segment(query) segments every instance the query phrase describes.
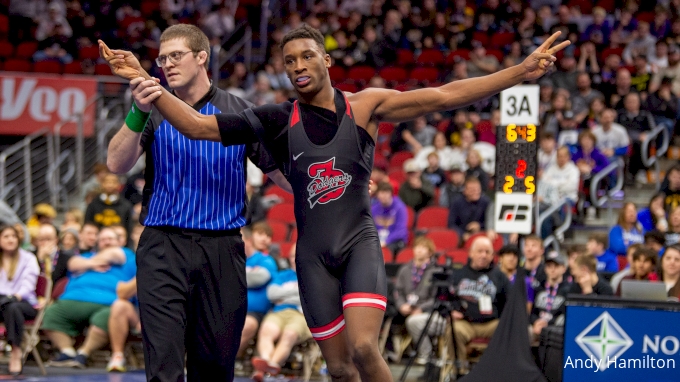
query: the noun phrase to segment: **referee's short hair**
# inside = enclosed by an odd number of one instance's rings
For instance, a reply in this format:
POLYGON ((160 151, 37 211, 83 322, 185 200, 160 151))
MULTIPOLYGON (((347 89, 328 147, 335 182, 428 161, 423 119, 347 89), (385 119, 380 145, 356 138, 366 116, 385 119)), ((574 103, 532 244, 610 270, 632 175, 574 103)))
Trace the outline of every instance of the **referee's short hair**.
POLYGON ((160 39, 160 43, 175 39, 184 39, 188 48, 193 51, 194 57, 199 52, 203 51, 207 53, 207 57, 204 65, 207 70, 210 60, 210 56, 211 52, 210 45, 208 38, 202 30, 195 25, 185 24, 176 24, 165 29, 161 35, 160 39))

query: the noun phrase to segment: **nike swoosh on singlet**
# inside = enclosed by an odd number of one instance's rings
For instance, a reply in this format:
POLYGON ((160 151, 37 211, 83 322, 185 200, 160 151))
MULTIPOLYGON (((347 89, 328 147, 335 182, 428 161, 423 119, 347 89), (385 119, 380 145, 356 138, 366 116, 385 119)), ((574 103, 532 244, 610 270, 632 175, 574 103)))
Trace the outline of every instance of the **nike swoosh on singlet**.
POLYGON ((296 155, 293 155, 293 160, 296 160, 303 154, 305 153, 303 152, 300 153, 296 155))

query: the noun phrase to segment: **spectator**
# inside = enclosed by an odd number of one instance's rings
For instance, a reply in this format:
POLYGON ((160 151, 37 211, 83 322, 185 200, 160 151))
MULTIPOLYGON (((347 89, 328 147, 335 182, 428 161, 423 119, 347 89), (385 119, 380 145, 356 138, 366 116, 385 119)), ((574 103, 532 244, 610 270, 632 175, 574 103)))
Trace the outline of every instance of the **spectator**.
POLYGON ((655 15, 653 24, 650 27, 651 34, 655 37, 660 40, 665 38, 670 34, 671 30, 671 23, 669 20, 669 10, 659 3, 654 10, 655 15))
POLYGON ((0 275, 0 320, 4 323, 7 343, 11 348, 9 364, 9 374, 16 377, 21 374, 23 367, 23 355, 22 344, 24 336, 24 321, 36 318, 38 301, 35 293, 38 275, 40 271, 35 256, 19 247, 18 233, 14 227, 3 224, 0 228, 0 253, 2 257, 2 271, 0 275))
MULTIPOLYGON (((658 281, 659 278, 655 272, 657 264, 658 256, 657 252, 650 248, 643 247, 633 252, 633 259, 630 274, 623 277, 621 281, 626 280, 651 281, 658 281)), ((621 284, 619 283, 616 290, 616 295, 621 296, 621 284)))
POLYGON ((124 198, 134 205, 141 203, 143 198, 143 192, 146 181, 145 180, 144 172, 142 171, 134 174, 128 177, 122 192, 124 198))
POLYGON ((567 47, 564 51, 563 57, 559 62, 560 67, 558 71, 551 75, 551 78, 554 83, 556 88, 560 88, 568 90, 570 94, 575 94, 577 91, 577 78, 578 72, 576 71, 577 67, 577 62, 574 56, 574 47, 567 47))
POLYGON ((259 357, 252 358, 252 363, 255 370, 253 380, 262 381, 265 373, 277 375, 296 344, 302 343, 312 338, 311 334, 302 312, 295 261, 296 257, 296 250, 294 245, 289 254, 290 269, 283 270, 277 274, 267 288, 267 297, 273 306, 272 311, 265 316, 258 335, 257 346, 259 357))
MULTIPOLYGON (((502 247, 498 252, 498 269, 507 277, 511 284, 515 282, 520 258, 520 250, 515 244, 509 244, 502 247)), ((532 282, 529 276, 526 276, 524 281, 526 285, 527 297, 527 313, 531 311, 534 300, 534 290, 532 286, 532 282)))
POLYGON ((81 194, 81 199, 85 201, 86 205, 91 203, 92 199, 90 196, 101 193, 101 189, 103 181, 105 176, 110 173, 106 164, 100 163, 96 163, 93 167, 93 175, 83 184, 81 194))
POLYGON ((531 286, 534 290, 546 280, 545 267, 543 260, 543 256, 545 252, 542 239, 535 235, 527 235, 524 239, 524 258, 523 265, 531 282, 531 286))
POLYGON ((546 281, 536 288, 533 307, 531 311, 529 319, 530 325, 530 340, 532 343, 537 341, 543 329, 548 326, 553 325, 563 325, 564 321, 564 304, 572 284, 563 279, 567 268, 567 259, 556 251, 551 251, 546 257, 545 263, 546 281))
POLYGON ((608 249, 609 246, 607 234, 602 232, 596 232, 589 236, 586 246, 588 255, 596 258, 597 262, 597 272, 603 272, 614 273, 618 271, 618 264, 617 255, 608 249))
POLYGON ((660 69, 653 77, 649 89, 650 92, 656 92, 660 87, 663 78, 672 78, 672 91, 676 96, 680 94, 680 47, 674 43, 668 46, 668 66, 660 69))
POLYGON ((624 98, 627 96, 636 92, 632 84, 632 77, 630 71, 625 68, 621 68, 616 71, 616 75, 614 84, 607 87, 603 90, 605 95, 605 100, 609 106, 621 112, 624 107, 624 98))
POLYGON ((94 248, 98 241, 99 228, 96 224, 85 222, 80 231, 79 238, 78 253, 84 253, 91 252, 94 248))
POLYGON ((680 206, 680 165, 674 165, 668 172, 667 177, 668 181, 666 186, 662 188, 661 192, 666 195, 664 202, 664 206, 667 213, 679 206, 680 206))
MULTIPOLYGON (((413 259, 408 263, 402 265, 398 270, 395 283, 396 299, 396 304, 401 315, 406 318, 405 325, 412 338, 417 341, 423 333, 429 314, 433 308, 437 291, 432 285, 432 279, 436 269, 436 264, 431 260, 435 252, 435 245, 429 238, 419 237, 413 243, 413 259)), ((426 363, 432 351, 432 345, 430 337, 441 334, 446 323, 440 315, 436 314, 428 328, 428 332, 417 350, 416 363, 421 365, 426 363)))
POLYGON ((618 19, 615 21, 611 38, 612 42, 621 45, 625 45, 629 43, 633 38, 633 34, 636 33, 638 26, 638 22, 633 16, 633 11, 626 8, 622 8, 618 19))
POLYGON ((247 101, 252 102, 256 106, 261 106, 266 104, 270 104, 274 103, 274 93, 271 88, 270 81, 267 75, 262 73, 258 75, 256 81, 253 87, 252 87, 245 92, 244 97, 247 101))
POLYGON ((656 124, 666 126, 671 136, 673 135, 675 129, 676 121, 680 112, 679 107, 679 99, 672 91, 672 79, 670 78, 664 77, 661 81, 660 87, 656 92, 649 94, 645 102, 645 109, 653 115, 656 124))
POLYGON ((485 217, 491 202, 487 196, 483 194, 479 179, 472 177, 467 177, 464 186, 463 193, 451 201, 449 208, 448 228, 456 230, 458 234, 465 241, 473 234, 486 230, 485 217))
POLYGON ((588 107, 588 112, 585 118, 579 125, 579 129, 593 129, 596 125, 600 123, 601 119, 601 113, 605 110, 606 106, 603 97, 592 98, 588 107))
POLYGON ((540 87, 539 104, 539 120, 544 121, 545 119, 545 115, 548 111, 552 109, 552 102, 554 94, 554 86, 552 81, 548 78, 542 78, 539 83, 540 87))
POLYGON ((454 200, 457 196, 462 194, 464 189, 465 178, 465 174, 460 168, 456 167, 450 171, 449 177, 449 181, 444 184, 440 192, 439 205, 445 207, 449 207, 450 201, 454 200))
POLYGON ((574 263, 575 267, 571 271, 574 278, 574 282, 569 290, 569 294, 596 295, 613 295, 614 293, 610 285, 601 277, 596 273, 596 259, 591 256, 583 255, 575 258, 574 263))
POLYGON ((666 247, 680 242, 680 206, 673 209, 669 215, 668 224, 668 229, 665 233, 664 237, 665 241, 661 244, 666 247))
POLYGON ((102 184, 102 193, 88 205, 85 215, 85 221, 89 223, 94 223, 100 227, 107 227, 115 224, 119 224, 124 226, 129 233, 133 223, 131 218, 132 210, 132 205, 120 195, 121 184, 117 175, 110 173, 105 175, 102 184))
POLYGON ((606 19, 606 10, 601 7, 597 6, 592 9, 593 23, 587 26, 581 37, 581 41, 587 41, 591 42, 601 49, 609 45, 610 35, 612 31, 612 27, 606 19))
POLYGON ((636 92, 640 93, 642 98, 644 99, 647 97, 649 84, 651 80, 652 75, 647 59, 646 55, 637 55, 634 59, 634 70, 631 77, 631 85, 635 90, 636 92))
POLYGON ((606 104, 611 108, 611 100, 612 90, 616 82, 617 73, 621 67, 621 57, 616 54, 611 54, 605 58, 604 65, 599 72, 599 86, 605 97, 606 104))
POLYGON ((556 152, 557 154, 555 136, 551 133, 548 132, 541 134, 539 150, 538 151, 538 173, 540 178, 545 170, 556 162, 556 152))
POLYGON ((118 247, 118 237, 111 228, 103 228, 99 235, 98 250, 73 257, 68 261, 69 280, 64 292, 56 302, 48 307, 44 315, 43 327, 53 345, 61 353, 50 363, 54 366, 68 366, 85 368, 90 354, 108 342, 108 322, 110 307, 117 298, 116 289, 119 282, 131 280, 136 274, 136 262, 134 252, 118 247), (90 324, 84 344, 76 351, 73 347, 73 338, 81 333, 80 328, 90 324))
POLYGON ((454 303, 454 308, 451 314, 456 321, 454 326, 456 345, 462 351, 458 351, 459 362, 462 366, 458 373, 463 375, 468 370, 466 346, 473 338, 491 338, 498 324, 498 320, 506 303, 509 281, 498 269, 493 266, 493 247, 491 241, 486 237, 477 237, 470 246, 468 263, 460 269, 456 270, 449 279, 450 284, 461 299, 454 303), (461 301, 467 301, 467 308, 464 308, 461 301), (479 285, 485 285, 481 289, 479 285))
POLYGON ((565 198, 572 203, 576 202, 578 198, 579 174, 579 170, 571 159, 571 154, 568 148, 563 146, 557 149, 556 162, 546 169, 542 176, 541 181, 549 183, 557 192, 559 201, 565 198))
POLYGON ((70 228, 75 230, 77 232, 81 230, 84 220, 84 215, 81 209, 75 208, 70 208, 64 215, 64 221, 60 228, 60 232, 70 228))
POLYGON ((408 144, 409 150, 415 154, 419 153, 423 147, 428 146, 432 143, 437 131, 434 127, 428 124, 427 119, 423 116, 416 118, 413 122, 413 130, 411 131, 407 129, 402 132, 402 139, 408 144))
POLYGON ((247 297, 248 305, 246 318, 242 333, 239 354, 245 351, 250 341, 256 335, 262 319, 272 306, 267 296, 267 287, 273 278, 277 274, 278 268, 274 259, 268 255, 271 243, 272 229, 265 221, 253 224, 252 228, 242 228, 246 257, 246 269, 247 297))
POLYGON ((407 205, 414 209, 416 212, 427 206, 434 197, 435 193, 434 186, 423 176, 422 172, 415 161, 413 159, 405 160, 403 167, 407 177, 405 182, 399 187, 399 198, 407 205))
POLYGON ((651 197, 648 207, 641 210, 638 214, 638 219, 644 231, 660 230, 658 231, 665 232, 668 228, 668 222, 664 205, 665 194, 661 193, 657 193, 651 197))
MULTIPOLYGON (((474 149, 478 151, 482 159, 481 168, 488 174, 493 174, 495 170, 495 146, 485 142, 477 142, 474 131, 468 128, 460 131, 460 147, 463 157, 467 158, 468 152, 470 149, 474 149)), ((463 168, 467 168, 464 165, 463 168)))
POLYGON ((468 167, 465 173, 465 177, 474 177, 478 179, 482 188, 482 192, 486 192, 486 191, 489 186, 489 177, 487 173, 481 167, 482 163, 482 159, 481 155, 478 150, 473 149, 468 150, 466 163, 468 167))
POLYGON ((371 210, 372 215, 379 233, 381 246, 389 248, 391 252, 395 254, 404 247, 408 239, 408 214, 406 205, 398 197, 394 196, 393 187, 388 183, 382 182, 377 185, 377 189, 371 210))
POLYGON ((67 38, 71 38, 73 34, 72 28, 64 16, 63 11, 58 3, 53 2, 48 7, 48 13, 43 15, 40 19, 35 33, 35 37, 38 41, 42 41, 53 35, 58 27, 62 28, 59 33, 67 38))
POLYGON ((109 334, 111 350, 111 357, 105 369, 109 372, 126 372, 124 349, 129 333, 132 332, 138 335, 141 333, 141 323, 137 306, 130 301, 137 293, 137 284, 136 277, 128 281, 119 282, 116 288, 117 299, 111 306, 108 323, 109 334))
MULTIPOLYGON (((645 169, 644 165, 641 158, 641 144, 646 138, 647 134, 654 127, 654 123, 651 114, 645 110, 641 110, 640 97, 637 93, 629 93, 624 100, 624 109, 619 111, 617 122, 626 128, 633 143, 633 152, 630 157, 628 173, 632 176, 636 176, 641 171, 645 169)), ((645 178, 638 176, 638 180, 645 178)))
POLYGON ((633 65, 634 61, 633 60, 635 56, 640 55, 650 56, 654 53, 657 40, 650 32, 650 27, 649 23, 642 21, 644 22, 639 22, 636 32, 633 32, 633 38, 625 47, 622 57, 627 65, 633 65))
POLYGON ((68 31, 65 25, 58 23, 54 25, 53 29, 48 36, 38 43, 38 49, 33 56, 33 61, 37 62, 49 60, 56 60, 63 64, 67 64, 73 62, 73 56, 76 51, 76 47, 71 37, 67 35, 68 31))
POLYGON ((553 95, 551 102, 551 108, 545 113, 541 123, 542 132, 551 134, 557 137, 560 132, 560 125, 566 112, 571 111, 571 105, 567 96, 556 91, 553 95))
POLYGON ((611 228, 609 235, 609 250, 619 256, 625 256, 628 247, 633 244, 644 242, 644 231, 637 219, 637 211, 634 203, 626 202, 620 212, 618 218, 617 225, 611 228))
POLYGON ((663 40, 658 40, 655 46, 655 53, 648 57, 649 63, 653 72, 655 73, 664 68, 668 67, 668 49, 669 47, 667 42, 663 40))
POLYGON ((62 250, 67 251, 78 251, 78 246, 79 240, 78 231, 72 228, 68 228, 60 232, 59 238, 60 246, 62 250))
POLYGON ((644 238, 644 246, 652 249, 659 255, 657 256, 662 256, 664 252, 665 248, 664 249, 666 238, 663 232, 656 230, 645 233, 644 238))
MULTIPOLYGON (((397 194, 400 187, 399 183, 397 181, 390 178, 387 173, 388 169, 388 164, 386 160, 382 159, 376 158, 374 162, 374 166, 372 169, 371 178, 370 178, 373 183, 370 187, 377 188, 377 184, 383 182, 388 183, 392 186, 395 191, 395 195, 397 194)), ((375 194, 376 189, 372 189, 372 193, 370 194, 375 194)))
POLYGON ((592 132, 595 137, 597 149, 610 160, 615 157, 624 157, 627 153, 630 142, 627 130, 621 125, 615 122, 617 114, 613 109, 606 109, 602 111, 599 125, 595 126, 592 132))
POLYGON ((446 180, 446 175, 444 171, 440 168, 439 163, 439 155, 435 152, 431 152, 427 157, 428 162, 428 166, 423 170, 423 175, 435 188, 439 188, 443 185, 446 180))
POLYGON ((35 205, 33 210, 33 214, 26 223, 27 228, 33 227, 38 228, 44 224, 52 224, 57 215, 56 210, 50 204, 44 203, 40 203, 35 205))
POLYGON ((467 64, 467 70, 469 78, 480 77, 498 71, 500 65, 496 57, 488 54, 485 48, 481 42, 475 40, 471 42, 473 48, 470 54, 470 58, 467 64))
POLYGON ((601 92, 592 88, 591 83, 590 74, 583 72, 578 72, 576 79, 577 91, 572 98, 572 111, 574 112, 576 120, 580 125, 588 115, 590 103, 595 99, 604 97, 601 92))
POLYGON ((456 150, 447 144, 446 136, 441 132, 437 132, 432 140, 432 144, 424 147, 418 153, 415 158, 421 168, 424 169, 429 166, 428 157, 431 153, 435 153, 438 155, 439 163, 439 167, 445 171, 448 171, 455 166, 460 166, 464 163, 465 159, 461 154, 460 150, 456 150))
POLYGON ((660 279, 665 283, 668 293, 668 297, 677 302, 680 297, 680 246, 678 243, 667 248, 661 261, 660 279))
POLYGON ((578 41, 579 32, 578 27, 573 21, 573 18, 570 11, 568 6, 562 4, 558 9, 557 15, 558 19, 550 28, 549 34, 553 34, 559 31, 561 32, 561 34, 557 41, 563 41, 569 39, 572 41, 578 41), (572 39, 573 35, 577 37, 572 39))
POLYGON ((231 7, 228 2, 224 5, 214 5, 212 11, 204 16, 199 20, 199 24, 210 40, 216 38, 222 40, 227 35, 233 31, 235 27, 234 15, 237 9, 231 7))
POLYGON ((639 249, 645 246, 639 243, 629 246, 626 252, 626 266, 612 277, 610 283, 612 290, 617 290, 619 286, 622 279, 627 276, 633 273, 632 265, 633 263, 633 254, 639 249))
MULTIPOLYGON (((579 145, 572 157, 580 173, 581 178, 583 181, 583 187, 586 191, 584 197, 585 202, 591 203, 590 185, 593 176, 604 169, 609 163, 608 159, 597 148, 595 135, 589 130, 584 130, 579 136, 579 145)), ((591 204, 587 209, 587 218, 592 219, 596 218, 596 208, 591 204)), ((608 186, 606 181, 599 184, 600 189, 606 189, 608 186)))

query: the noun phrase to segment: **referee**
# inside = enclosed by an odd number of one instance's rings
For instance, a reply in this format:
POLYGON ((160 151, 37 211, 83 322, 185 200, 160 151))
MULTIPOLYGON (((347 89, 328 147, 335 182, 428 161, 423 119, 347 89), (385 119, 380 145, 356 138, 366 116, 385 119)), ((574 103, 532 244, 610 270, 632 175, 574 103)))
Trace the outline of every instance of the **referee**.
MULTIPOLYGON (((160 87, 153 81, 131 81, 130 86, 135 102, 124 124, 109 145, 107 164, 114 173, 125 173, 132 167, 143 152, 147 152, 143 204, 140 221, 146 227, 141 236, 137 253, 138 285, 147 381, 184 381, 184 363, 186 350, 188 381, 233 381, 234 363, 246 314, 245 254, 239 228, 245 225, 246 195, 246 156, 284 188, 290 187, 266 152, 257 145, 223 146, 218 142, 189 140, 170 125, 157 110, 152 110, 152 103, 160 94, 160 87)), ((161 36, 159 56, 156 60, 177 97, 201 113, 207 115, 223 112, 237 113, 252 105, 213 86, 207 75, 210 48, 208 39, 200 29, 192 25, 180 24, 167 28, 161 36)))

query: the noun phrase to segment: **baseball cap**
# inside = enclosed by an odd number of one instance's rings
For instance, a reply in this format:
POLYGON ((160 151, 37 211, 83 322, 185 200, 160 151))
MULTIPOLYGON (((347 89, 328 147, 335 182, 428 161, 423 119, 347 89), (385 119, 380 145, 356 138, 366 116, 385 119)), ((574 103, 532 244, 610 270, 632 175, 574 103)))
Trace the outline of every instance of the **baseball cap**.
POLYGON ((417 172, 421 170, 417 163, 415 159, 409 159, 404 162, 403 166, 404 172, 409 173, 417 172))
POLYGON ((552 262, 557 263, 555 264, 566 266, 567 262, 566 258, 556 251, 551 251, 546 254, 545 261, 545 263, 552 262))
POLYGON ((40 203, 36 205, 35 204, 34 211, 35 215, 41 216, 45 216, 52 219, 56 218, 57 214, 55 208, 50 205, 46 203, 40 203))

